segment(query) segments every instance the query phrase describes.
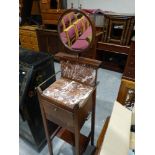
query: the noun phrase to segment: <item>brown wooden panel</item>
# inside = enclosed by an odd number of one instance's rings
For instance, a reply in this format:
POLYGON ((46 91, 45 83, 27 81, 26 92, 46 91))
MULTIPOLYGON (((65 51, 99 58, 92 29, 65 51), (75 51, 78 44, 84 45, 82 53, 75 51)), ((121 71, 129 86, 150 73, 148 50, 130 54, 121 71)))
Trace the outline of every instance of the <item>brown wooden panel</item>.
POLYGON ((33 50, 37 52, 39 51, 39 49, 38 45, 33 45, 33 50))
POLYGON ((135 59, 133 58, 131 59, 130 57, 130 62, 129 60, 128 64, 131 68, 135 69, 135 59))
POLYGON ((133 80, 134 82, 135 78, 135 42, 133 41, 131 41, 131 46, 130 46, 128 58, 125 68, 123 75, 123 78, 133 80))
POLYGON ((31 32, 29 31, 20 29, 19 34, 21 35, 30 36, 31 34, 31 32))
POLYGON ((28 49, 32 49, 32 47, 33 49, 32 44, 25 43, 21 43, 21 46, 24 48, 28 49))
POLYGON ((130 78, 134 80, 135 78, 135 68, 128 67, 124 73, 123 78, 130 78))
POLYGON ((128 46, 124 46, 108 43, 98 42, 97 45, 97 49, 102 50, 108 51, 111 52, 120 53, 124 54, 128 54, 129 52, 130 47, 128 46))
POLYGON ((33 0, 32 8, 31 11, 31 15, 40 15, 40 6, 39 1, 41 0, 33 0))
POLYGON ((30 36, 33 37, 37 38, 37 36, 36 31, 30 31, 30 36))
POLYGON ((55 31, 50 30, 46 29, 38 29, 37 32, 38 39, 38 43, 40 50, 40 51, 49 52, 54 55, 56 53, 60 51, 62 51, 63 47, 62 49, 62 45, 61 43, 57 32, 55 31))
POLYGON ((41 12, 42 10, 46 10, 50 9, 50 5, 48 4, 48 0, 41 0, 40 3, 41 12))
POLYGON ((52 19, 58 20, 61 14, 49 13, 42 13, 42 17, 44 20, 48 20, 49 19, 54 20, 52 19))
POLYGON ((20 34, 20 39, 22 45, 24 43, 31 44, 31 41, 29 36, 21 35, 20 34))
POLYGON ((82 108, 80 108, 79 113, 81 115, 79 115, 80 129, 83 125, 83 124, 86 120, 88 116, 92 110, 92 101, 93 103, 92 99, 92 95, 87 102, 86 102, 82 108))
POLYGON ((42 103, 43 103, 43 105, 47 119, 52 121, 53 122, 57 124, 61 124, 63 128, 64 127, 69 128, 73 128, 73 113, 70 112, 65 110, 66 109, 63 109, 49 102, 44 100, 42 103))
POLYGON ((122 79, 119 91, 117 99, 117 101, 124 105, 127 97, 128 91, 130 89, 135 89, 135 82, 129 80, 123 79, 122 79))
POLYGON ((58 20, 51 20, 53 19, 49 20, 43 20, 45 19, 41 20, 44 22, 42 23, 46 25, 47 24, 52 24, 57 25, 58 24, 58 20))
POLYGON ((28 44, 30 43, 23 43, 22 41, 21 46, 22 47, 26 49, 28 49, 38 52, 39 50, 39 49, 38 45, 28 44))
POLYGON ((38 39, 34 37, 30 37, 29 39, 30 39, 31 44, 38 46, 38 39))

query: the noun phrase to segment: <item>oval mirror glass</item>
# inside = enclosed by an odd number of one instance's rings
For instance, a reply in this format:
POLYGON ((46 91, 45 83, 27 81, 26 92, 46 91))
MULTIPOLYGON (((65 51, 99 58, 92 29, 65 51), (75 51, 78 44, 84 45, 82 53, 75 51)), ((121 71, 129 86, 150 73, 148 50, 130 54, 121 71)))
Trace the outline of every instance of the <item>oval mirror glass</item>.
POLYGON ((58 31, 60 39, 63 44, 69 51, 78 52, 78 53, 83 52, 89 49, 92 44, 94 40, 94 35, 93 26, 94 26, 88 16, 83 12, 79 10, 71 9, 63 13, 60 18, 58 24, 58 31))

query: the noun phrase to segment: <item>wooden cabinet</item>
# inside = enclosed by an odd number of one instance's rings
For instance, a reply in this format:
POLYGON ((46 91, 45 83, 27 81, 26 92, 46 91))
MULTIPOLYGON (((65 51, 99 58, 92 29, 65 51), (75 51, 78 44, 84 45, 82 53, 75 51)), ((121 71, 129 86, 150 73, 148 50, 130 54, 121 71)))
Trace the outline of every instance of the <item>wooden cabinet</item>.
MULTIPOLYGON (((104 14, 104 22, 103 31, 101 39, 97 43, 97 49, 96 58, 103 61, 102 66, 102 67, 108 69, 116 71, 123 72, 124 70, 127 58, 130 52, 130 46, 131 38, 134 32, 134 27, 135 19, 134 15, 126 14, 121 14, 111 13, 109 14, 104 14)), ((134 71, 131 68, 129 72, 128 70, 128 74, 132 74, 130 73, 134 71)))
POLYGON ((129 51, 129 53, 127 61, 123 75, 123 78, 126 79, 130 80, 135 81, 135 42, 134 38, 132 38, 131 45, 129 51))
POLYGON ((50 24, 57 25, 58 21, 59 18, 64 11, 65 8, 67 8, 67 1, 61 0, 41 0, 40 3, 41 14, 42 18, 42 22, 45 26, 45 24, 50 24))
POLYGON ((22 47, 26 49, 34 50, 35 51, 39 51, 39 49, 37 35, 36 31, 37 27, 35 26, 21 26, 19 32, 20 36, 20 40, 21 46, 22 47))
POLYGON ((135 102, 135 82, 125 79, 123 79, 122 78, 121 83, 117 99, 117 101, 121 103, 121 104, 126 106, 127 107, 133 107, 135 102))

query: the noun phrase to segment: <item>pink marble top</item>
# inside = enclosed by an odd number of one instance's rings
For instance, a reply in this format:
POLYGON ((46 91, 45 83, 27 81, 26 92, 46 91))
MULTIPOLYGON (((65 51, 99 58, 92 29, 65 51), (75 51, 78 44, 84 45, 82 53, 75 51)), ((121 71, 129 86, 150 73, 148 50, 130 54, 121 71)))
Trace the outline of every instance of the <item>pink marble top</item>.
POLYGON ((64 104, 69 107, 73 107, 73 105, 77 104, 81 105, 93 90, 93 87, 82 84, 68 79, 62 78, 56 81, 52 84, 46 89, 43 92, 44 95, 47 96, 52 99, 56 101, 59 101, 59 103, 64 104))

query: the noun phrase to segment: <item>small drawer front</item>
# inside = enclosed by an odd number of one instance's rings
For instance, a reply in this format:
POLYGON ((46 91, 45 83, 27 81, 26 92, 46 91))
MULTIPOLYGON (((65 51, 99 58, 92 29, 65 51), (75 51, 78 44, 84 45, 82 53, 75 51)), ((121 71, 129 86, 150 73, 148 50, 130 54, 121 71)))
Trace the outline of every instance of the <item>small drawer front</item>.
POLYGON ((35 45, 27 43, 21 43, 21 46, 24 48, 32 50, 38 52, 39 50, 39 49, 38 45, 35 45))
POLYGON ((21 43, 25 43, 30 44, 31 42, 30 37, 28 36, 20 35, 20 39, 21 43))
POLYGON ((46 14, 42 14, 42 18, 45 20, 58 20, 61 14, 49 13, 44 13, 46 14))
POLYGON ((30 44, 25 43, 21 43, 21 45, 23 48, 30 49, 32 48, 32 45, 30 44))
POLYGON ((30 36, 31 35, 31 31, 27 30, 24 30, 20 29, 20 33, 19 31, 20 35, 30 36))
POLYGON ((31 31, 30 34, 31 38, 32 37, 38 38, 37 37, 36 31, 31 31))
POLYGON ((70 112, 55 105, 49 102, 44 100, 43 102, 42 100, 43 105, 46 115, 47 119, 48 119, 53 122, 65 128, 72 129, 73 129, 73 113, 70 112))
POLYGON ((30 40, 31 44, 36 45, 38 45, 38 41, 37 38, 33 37, 30 37, 30 40))

